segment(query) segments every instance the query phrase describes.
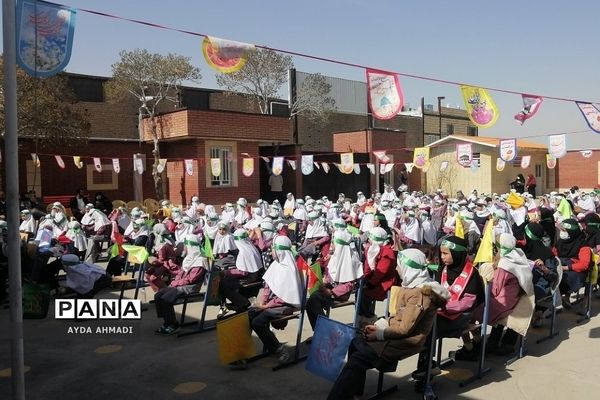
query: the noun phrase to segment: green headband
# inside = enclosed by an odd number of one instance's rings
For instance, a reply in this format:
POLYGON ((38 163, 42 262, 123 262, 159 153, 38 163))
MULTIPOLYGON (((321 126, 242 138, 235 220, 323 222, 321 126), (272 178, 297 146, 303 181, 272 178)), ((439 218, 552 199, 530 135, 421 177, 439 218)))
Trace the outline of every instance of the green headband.
POLYGON ((196 246, 200 247, 200 243, 199 242, 195 242, 187 240, 184 240, 184 245, 191 246, 196 246))
POLYGON ((386 241, 387 239, 387 237, 385 238, 378 237, 374 235, 369 235, 369 239, 376 242, 380 242, 382 243, 386 241))
POLYGON ((334 238, 334 243, 337 244, 344 246, 349 246, 350 244, 350 243, 338 238, 336 238, 335 240, 334 238))
POLYGON ((381 221, 386 221, 386 219, 384 215, 380 215, 376 214, 375 217, 376 220, 381 221))
POLYGON ((345 228, 348 226, 344 223, 337 223, 333 225, 335 226, 333 227, 340 228, 345 228))
POLYGON ((249 237, 248 233, 244 232, 243 234, 239 235, 234 235, 234 240, 239 240, 237 241, 247 239, 249 237))
POLYGON ((592 226, 592 227, 596 226, 600 226, 600 223, 592 222, 586 223, 587 226, 592 226))
POLYGON ((402 255, 401 260, 402 263, 408 267, 415 269, 423 270, 427 268, 427 265, 423 265, 419 264, 405 255, 402 255))
POLYGON ((453 250, 459 252, 466 252, 467 250, 467 248, 459 244, 457 244, 448 240, 444 240, 441 245, 442 246, 446 247, 451 250, 453 250))
POLYGON ((515 249, 514 248, 514 247, 512 248, 504 246, 499 244, 498 247, 502 256, 506 256, 508 254, 515 249))
POLYGON ((291 247, 277 244, 274 244, 273 247, 275 250, 290 251, 291 251, 291 247))
POLYGON ((467 221, 473 221, 473 218, 472 218, 468 216, 462 216, 461 214, 460 218, 467 221))
POLYGON ((562 222, 561 225, 561 227, 565 228, 566 230, 575 231, 579 230, 579 226, 577 225, 573 225, 569 223, 562 222))
POLYGON ((530 239, 535 241, 539 241, 542 239, 536 236, 536 235, 532 233, 528 226, 526 226, 525 229, 526 236, 530 239))

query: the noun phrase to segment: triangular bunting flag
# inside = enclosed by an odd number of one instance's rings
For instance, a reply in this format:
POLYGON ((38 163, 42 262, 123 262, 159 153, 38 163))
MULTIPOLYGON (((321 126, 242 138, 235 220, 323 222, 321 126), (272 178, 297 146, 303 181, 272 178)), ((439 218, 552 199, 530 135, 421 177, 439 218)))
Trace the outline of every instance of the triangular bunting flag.
POLYGON ((385 150, 383 151, 374 151, 373 153, 378 160, 382 163, 387 163, 391 160, 390 159, 386 154, 386 152, 385 150))
POLYGON ((594 104, 588 103, 576 102, 576 104, 580 110, 590 128, 597 133, 600 133, 600 110, 594 104))
POLYGON ((354 164, 354 173, 358 175, 359 175, 361 171, 360 169, 360 165, 358 164, 354 164))
POLYGON ((102 171, 102 168, 101 159, 97 157, 94 157, 93 160, 95 170, 99 173, 103 172, 102 171))
POLYGON ((388 163, 390 164, 386 164, 385 167, 384 173, 388 173, 388 172, 392 171, 393 167, 394 167, 394 163, 388 163))
POLYGON ((320 169, 321 168, 319 163, 318 162, 314 162, 314 166, 318 169, 320 169))
POLYGON ((261 159, 267 163, 268 165, 270 161, 270 159, 268 157, 262 156, 261 155, 261 159))
POLYGON ((292 170, 295 171, 296 169, 296 161, 294 160, 288 160, 288 163, 292 170))
POLYGON ((112 160, 113 168, 114 172, 118 174, 119 174, 120 170, 120 163, 118 158, 113 158, 112 160))
POLYGON ((522 126, 525 121, 533 117, 536 113, 541 105, 543 99, 542 97, 522 94, 523 107, 519 113, 514 116, 514 119, 518 121, 522 126))
POLYGON ((81 157, 79 156, 73 156, 73 161, 75 165, 78 169, 81 169, 83 166, 83 162, 81 162, 81 157))
POLYGON ((323 169, 325 172, 326 173, 330 172, 329 171, 329 166, 326 162, 322 162, 321 165, 323 169))
POLYGON ((368 162, 367 167, 369 170, 371 174, 375 175, 375 164, 369 163, 368 162))
POLYGON ((54 155, 55 159, 57 162, 58 166, 62 169, 66 168, 65 167, 65 164, 61 156, 59 155, 54 155))
POLYGON ((161 158, 163 159, 159 159, 159 162, 157 166, 157 172, 160 174, 162 174, 165 169, 165 168, 167 164, 167 159, 165 158, 161 158))
POLYGON ((413 163, 405 163, 405 167, 408 173, 411 173, 413 169, 414 165, 413 163))

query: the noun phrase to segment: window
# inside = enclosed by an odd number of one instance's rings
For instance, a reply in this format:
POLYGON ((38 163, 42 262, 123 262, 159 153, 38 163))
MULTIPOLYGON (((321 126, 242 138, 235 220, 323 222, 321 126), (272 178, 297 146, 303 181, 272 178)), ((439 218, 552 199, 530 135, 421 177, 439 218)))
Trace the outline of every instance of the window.
POLYGON ((446 129, 446 134, 449 135, 453 135, 454 133, 454 125, 452 124, 447 124, 446 129))
POLYGON ((473 126, 468 126, 467 129, 467 135, 470 136, 478 136, 478 134, 477 127, 473 126))
POLYGON ((440 140, 440 135, 436 134, 425 134, 424 137, 424 145, 427 145, 432 143, 438 140, 440 140))
POLYGON ((535 177, 538 178, 542 176, 542 165, 540 164, 536 164, 535 167, 535 177))
POLYGON ((102 164, 102 172, 97 172, 93 164, 87 164, 86 167, 86 172, 87 190, 95 190, 99 191, 106 190, 118 190, 118 176, 113 170, 112 164, 102 164))
POLYGON ((206 142, 207 156, 208 160, 207 161, 207 187, 212 187, 237 186, 237 172, 236 168, 237 164, 236 155, 236 144, 233 142, 206 142), (212 175, 210 164, 210 159, 217 158, 221 160, 221 174, 216 177, 212 175))

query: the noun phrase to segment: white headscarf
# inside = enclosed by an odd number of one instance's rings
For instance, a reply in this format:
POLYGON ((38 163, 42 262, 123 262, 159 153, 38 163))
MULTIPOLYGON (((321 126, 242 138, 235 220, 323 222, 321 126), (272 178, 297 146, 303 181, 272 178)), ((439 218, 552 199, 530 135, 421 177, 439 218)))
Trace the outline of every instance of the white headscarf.
POLYGON ((182 262, 182 269, 187 273, 191 268, 196 267, 201 267, 208 271, 208 261, 204 254, 199 242, 197 235, 189 234, 184 238, 185 252, 187 253, 182 262))
POLYGON ((293 218, 297 220, 304 221, 308 220, 308 216, 303 200, 302 203, 300 198, 296 203, 296 209, 295 209, 293 214, 293 218))
POLYGON ((502 234, 502 233, 506 233, 512 235, 512 229, 510 225, 507 220, 507 215, 505 210, 499 208, 495 208, 493 213, 496 224, 494 228, 494 238, 502 234))
POLYGON ((534 294, 533 275, 526 256, 522 250, 516 248, 516 241, 515 237, 509 234, 504 233, 500 235, 499 242, 501 258, 498 263, 498 267, 510 273, 516 277, 519 283, 519 285, 525 292, 528 297, 534 294))
POLYGON ((272 240, 275 235, 275 229, 273 223, 269 220, 264 220, 260 223, 260 227, 262 234, 264 240, 272 240))
POLYGON ((126 234, 130 239, 134 239, 134 240, 142 236, 149 236, 149 232, 144 220, 140 218, 139 218, 132 222, 131 226, 132 228, 128 235, 126 234), (138 228, 137 230, 133 229, 137 227, 138 228))
POLYGON ((432 281, 427 269, 427 262, 426 255, 421 251, 417 249, 407 249, 398 253, 397 260, 397 270, 400 277, 402 279, 401 286, 407 288, 411 288, 420 287, 424 284, 432 281))
POLYGON ((374 227, 369 232, 369 239, 370 245, 367 252, 367 258, 368 264, 371 270, 374 270, 376 265, 376 259, 381 249, 381 246, 386 244, 388 240, 388 234, 383 228, 379 227, 374 227))
POLYGON ((299 307, 302 299, 302 294, 304 289, 303 281, 298 270, 293 256, 291 250, 291 241, 287 236, 276 236, 273 245, 276 258, 265 273, 263 279, 273 293, 278 297, 288 304, 299 307))
POLYGON ((262 259, 258 250, 250 241, 248 238, 248 233, 243 229, 237 229, 233 235, 235 242, 235 244, 239 252, 236 258, 236 268, 241 271, 252 273, 257 272, 262 266, 262 259))
POLYGON ((335 232, 333 241, 334 253, 331 257, 327 266, 329 275, 334 282, 343 283, 355 281, 363 276, 363 269, 357 254, 350 246, 350 242, 352 238, 351 234, 345 230, 339 230, 335 232))
POLYGON ((169 238, 169 232, 164 224, 160 223, 153 226, 153 232, 155 236, 153 250, 155 252, 159 252, 164 245, 171 244, 172 246, 172 242, 169 238))
POLYGON ((309 223, 308 227, 307 227, 305 236, 307 239, 320 238, 328 236, 328 233, 324 221, 318 216, 317 212, 314 211, 309 214, 309 217, 312 223, 309 223))
POLYGON ((286 200, 284 204, 284 210, 294 210, 296 203, 295 204, 295 199, 292 193, 288 193, 286 197, 286 200))
POLYGON ((372 212, 365 212, 365 213, 362 218, 361 223, 359 228, 361 232, 369 232, 374 226, 374 213, 372 212))
POLYGON ((30 212, 29 210, 23 210, 20 214, 27 217, 21 222, 19 229, 22 232, 32 233, 32 234, 36 232, 36 222, 33 216, 30 212))
MULTIPOLYGON (((235 250, 237 248, 235 244, 232 235, 228 230, 224 235, 217 231, 214 241, 213 250, 213 254, 222 254, 227 253, 231 250, 235 250)), ((227 229, 227 224, 223 222, 218 223, 218 228, 225 226, 227 229)))
POLYGON ((364 205, 366 202, 367 201, 365 196, 362 192, 358 192, 357 195, 357 199, 356 203, 360 206, 364 205))
POLYGON ((179 222, 176 228, 175 233, 175 240, 177 244, 183 243, 187 236, 191 234, 193 235, 194 230, 194 226, 191 221, 190 217, 184 216, 179 222))
POLYGON ((70 221, 67 226, 66 237, 70 239, 75 247, 80 251, 87 251, 87 240, 85 235, 81 229, 81 225, 76 221, 70 221))
POLYGON ((402 223, 401 227, 405 236, 415 242, 420 243, 422 239, 422 231, 418 221, 416 218, 414 211, 408 211, 407 215, 407 219, 402 223))

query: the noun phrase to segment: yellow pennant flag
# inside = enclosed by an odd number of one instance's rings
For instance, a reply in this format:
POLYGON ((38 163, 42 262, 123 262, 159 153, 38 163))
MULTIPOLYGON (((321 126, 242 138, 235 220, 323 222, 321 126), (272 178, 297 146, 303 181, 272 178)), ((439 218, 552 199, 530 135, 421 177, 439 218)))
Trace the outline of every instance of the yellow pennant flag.
POLYGON ((464 227, 462 221, 459 214, 457 213, 456 217, 455 226, 455 236, 464 239, 465 235, 464 231, 464 227))
POLYGON ((418 148, 415 148, 414 151, 413 158, 413 162, 414 166, 420 169, 423 169, 428 168, 429 162, 430 153, 429 152, 430 149, 427 147, 422 147, 418 148))
POLYGON ((256 355, 256 351, 254 343, 252 339, 248 313, 245 312, 217 322, 217 335, 219 356, 221 363, 226 365, 236 361, 250 358, 256 355))
POLYGON ((520 196, 513 192, 511 192, 508 197, 506 201, 507 205, 508 204, 514 209, 520 208, 525 202, 525 200, 520 196))
POLYGON ((485 226, 483 236, 481 240, 479 248, 473 262, 475 264, 489 262, 493 262, 493 245, 494 241, 493 236, 494 229, 493 220, 488 220, 485 226))
POLYGON ((461 91, 463 95, 465 105, 468 116, 473 123, 479 127, 484 128, 488 128, 494 125, 498 119, 499 113, 498 109, 492 98, 485 89, 471 86, 461 86, 461 91))

